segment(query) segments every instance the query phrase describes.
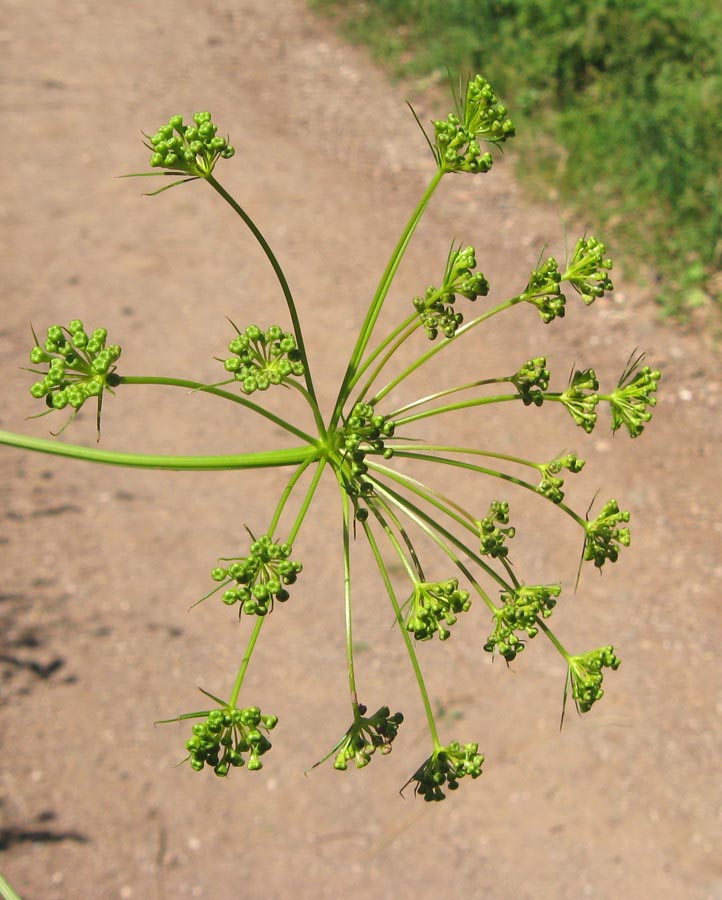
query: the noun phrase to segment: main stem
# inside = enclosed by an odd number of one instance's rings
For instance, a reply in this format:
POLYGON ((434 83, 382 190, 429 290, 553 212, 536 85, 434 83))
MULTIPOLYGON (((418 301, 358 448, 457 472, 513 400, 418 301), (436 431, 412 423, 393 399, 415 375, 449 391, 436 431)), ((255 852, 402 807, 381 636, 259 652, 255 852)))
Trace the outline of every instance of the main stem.
POLYGON ((303 446, 278 450, 215 456, 182 456, 139 454, 109 451, 62 443, 46 439, 17 434, 0 430, 0 443, 23 449, 103 464, 138 468, 163 469, 181 471, 196 470, 211 471, 292 466, 320 456, 316 447, 303 446))

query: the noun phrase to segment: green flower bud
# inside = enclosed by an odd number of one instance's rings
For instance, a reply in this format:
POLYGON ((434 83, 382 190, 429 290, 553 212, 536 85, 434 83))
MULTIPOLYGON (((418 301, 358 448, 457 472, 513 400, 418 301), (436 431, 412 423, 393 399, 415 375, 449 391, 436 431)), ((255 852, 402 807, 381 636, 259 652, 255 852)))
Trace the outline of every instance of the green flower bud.
POLYGON ((302 570, 301 563, 288 558, 293 549, 289 543, 278 544, 265 535, 251 543, 249 555, 232 560, 227 567, 215 567, 211 573, 212 580, 221 583, 211 594, 228 584, 229 581, 236 581, 236 586, 228 586, 221 596, 222 601, 229 606, 241 602, 241 611, 249 615, 266 616, 273 608, 274 601, 285 602, 289 597, 289 593, 283 585, 293 584, 302 570))
POLYGON ((564 468, 573 473, 578 473, 584 466, 584 460, 571 453, 555 457, 551 462, 539 466, 542 478, 541 483, 536 487, 537 492, 548 498, 557 504, 563 502, 564 494, 562 489, 564 485, 564 479, 558 476, 564 468))
POLYGON ((521 299, 536 306, 544 323, 548 324, 556 318, 563 318, 565 314, 565 307, 566 299, 560 288, 561 277, 556 260, 551 256, 538 268, 532 271, 525 291, 520 295, 521 299))
POLYGON ((478 743, 462 745, 454 741, 445 747, 437 747, 432 754, 417 770, 402 789, 414 781, 414 795, 421 795, 425 801, 440 801, 446 798, 442 787, 446 786, 450 790, 456 790, 460 779, 468 775, 474 780, 482 774, 483 756, 478 753, 478 743))
POLYGON ((468 246, 465 250, 452 248, 449 253, 441 288, 437 290, 432 286, 427 288, 425 296, 414 298, 413 303, 419 314, 419 318, 429 339, 434 340, 440 331, 446 338, 452 338, 463 321, 463 315, 454 309, 457 292, 473 302, 478 296, 484 296, 488 293, 489 285, 483 274, 471 272, 476 264, 474 248, 468 246))
POLYGON ((283 332, 278 325, 272 325, 265 332, 255 325, 250 325, 242 332, 238 331, 238 336, 231 341, 228 346, 229 351, 235 355, 222 361, 227 372, 231 372, 236 380, 240 382, 245 393, 250 394, 258 390, 266 390, 272 385, 278 385, 288 382, 292 376, 303 375, 305 370, 293 334, 283 332))
POLYGON ((599 386, 594 369, 587 369, 582 371, 575 371, 568 387, 559 397, 560 400, 569 412, 575 423, 589 433, 593 432, 597 419, 596 408, 599 402, 598 390, 599 386))
POLYGON ((606 561, 617 562, 620 546, 630 546, 630 528, 617 526, 630 522, 630 512, 620 511, 617 501, 612 499, 604 505, 596 519, 585 523, 585 541, 583 555, 584 561, 593 560, 595 566, 601 569, 606 561))
POLYGON ((645 355, 641 354, 635 358, 631 357, 615 389, 608 398, 612 415, 612 431, 616 432, 622 425, 626 427, 631 437, 638 437, 642 432, 647 422, 651 420, 653 414, 647 409, 656 406, 655 392, 662 374, 657 370, 652 370, 649 366, 639 367, 645 355))
POLYGON ((96 329, 93 333, 93 340, 89 341, 81 320, 73 319, 67 329, 57 325, 50 326, 43 348, 37 342, 31 351, 30 358, 34 366, 47 364, 47 371, 42 380, 35 383, 31 388, 31 395, 38 399, 44 398, 49 410, 70 407, 75 411, 66 424, 72 420, 88 398, 95 397, 98 401, 97 425, 100 432, 100 412, 103 393, 119 383, 114 364, 121 354, 119 345, 104 346, 107 336, 107 329, 96 329))
POLYGON ((546 357, 537 357, 526 361, 518 371, 508 379, 517 389, 525 406, 532 405, 541 406, 544 398, 543 392, 548 390, 550 374, 546 366, 546 357))
POLYGON ((198 127, 184 125, 182 116, 175 115, 151 137, 146 145, 151 152, 150 165, 154 168, 163 167, 193 178, 206 178, 211 175, 219 157, 230 158, 234 152, 226 138, 216 136, 217 126, 211 122, 210 113, 195 113, 194 120, 198 127))
POLYGON ((464 590, 459 590, 457 578, 434 583, 415 582, 413 593, 409 599, 410 610, 406 620, 406 629, 413 634, 416 640, 431 640, 437 632, 441 641, 448 639, 450 633, 443 625, 452 626, 457 620, 457 614, 468 611, 471 605, 468 592, 464 590))
POLYGON ((480 553, 495 558, 505 558, 508 554, 508 548, 505 544, 506 539, 515 537, 515 527, 499 528, 497 524, 508 525, 509 521, 509 504, 502 501, 493 501, 490 505, 487 516, 475 522, 479 531, 480 545, 480 553))
POLYGON ((622 662, 614 654, 612 646, 607 646, 587 653, 572 657, 568 661, 567 685, 565 687, 565 700, 568 684, 571 683, 573 699, 579 713, 587 713, 604 694, 602 689, 603 677, 602 668, 606 667, 616 670, 622 662))
POLYGON ((390 753, 400 725, 405 717, 398 712, 392 716, 387 706, 380 707, 372 716, 366 717, 366 707, 359 703, 358 712, 353 723, 344 736, 326 757, 315 764, 312 769, 334 755, 334 768, 340 771, 347 770, 349 761, 353 760, 357 768, 366 768, 377 749, 383 755, 390 753))
POLYGON ((190 755, 186 759, 195 771, 201 771, 207 763, 212 768, 217 776, 226 777, 232 767, 242 767, 245 763, 243 753, 250 754, 247 765, 250 770, 262 769, 260 757, 270 750, 272 745, 264 733, 277 725, 277 716, 263 715, 258 707, 243 709, 225 707, 186 717, 204 717, 205 721, 192 725, 192 737, 184 744, 190 755))
POLYGON ((582 298, 585 304, 589 305, 609 291, 613 291, 613 285, 607 273, 613 266, 612 261, 604 256, 606 249, 604 245, 594 237, 581 238, 577 241, 571 262, 562 276, 562 281, 567 281, 582 298))
POLYGON ((548 585, 520 586, 511 591, 502 592, 501 597, 503 606, 494 610, 494 630, 484 645, 484 650, 491 653, 498 651, 509 664, 519 653, 524 650, 525 645, 515 632, 524 632, 530 639, 538 634, 537 617, 547 618, 551 615, 561 591, 561 586, 557 584, 548 585))
POLYGON ((434 155, 441 169, 446 172, 486 173, 491 168, 493 160, 488 152, 482 153, 478 141, 482 140, 498 145, 514 135, 515 131, 512 123, 506 116, 506 108, 499 103, 490 85, 480 74, 466 83, 465 96, 457 98, 457 113, 450 113, 447 119, 433 122, 435 137, 434 155))

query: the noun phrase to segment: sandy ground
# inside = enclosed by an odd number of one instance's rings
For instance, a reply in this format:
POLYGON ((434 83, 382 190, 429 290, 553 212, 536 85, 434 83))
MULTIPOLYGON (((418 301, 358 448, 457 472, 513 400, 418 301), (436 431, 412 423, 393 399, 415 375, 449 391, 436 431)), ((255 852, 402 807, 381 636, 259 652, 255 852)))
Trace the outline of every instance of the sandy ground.
MULTIPOLYGON (((544 458, 573 447, 588 460, 568 495, 582 511, 598 489, 633 512, 633 546, 601 578, 587 570, 573 595, 580 534, 536 498, 509 494, 520 525, 514 562, 527 582, 562 581, 566 588, 555 619, 558 634, 577 651, 613 642, 624 664, 607 678, 605 698, 586 718, 571 715, 558 731, 564 672, 556 652, 539 638, 510 670, 481 651, 487 618, 477 606, 449 642, 419 648, 444 739, 478 740, 486 758, 484 775, 442 804, 427 804, 397 791, 430 749, 411 672, 366 552, 356 547, 357 667, 361 693, 369 705, 387 703, 408 716, 392 753, 363 771, 305 770, 329 749, 348 726, 338 502, 329 479, 294 548, 306 567, 291 601, 269 620, 249 670, 243 696, 281 717, 263 772, 234 771, 227 781, 179 767, 188 726, 153 727, 153 721, 199 707, 197 686, 227 694, 248 632, 231 610, 211 601, 189 613, 187 607, 207 590, 214 559, 245 547, 244 523, 261 530, 286 479, 285 472, 194 474, 107 469, 3 448, 0 617, 0 828, 1 870, 26 900, 375 897, 594 898, 722 898, 720 614, 717 587, 721 575, 720 364, 697 336, 658 325, 652 297, 618 277, 614 299, 586 309, 574 302, 566 319, 544 329, 531 307, 500 318, 409 389, 407 399, 442 384, 513 371, 529 356, 547 353, 558 388, 573 365, 594 365, 603 383, 613 383, 634 347, 644 349, 665 374, 655 421, 636 443, 601 426, 587 438, 560 409, 471 411, 428 428, 428 436, 500 449, 544 458)), ((345 358, 388 253, 431 172, 430 159, 403 102, 410 95, 426 120, 436 111, 412 88, 392 88, 361 51, 347 47, 297 0, 93 3, 5 0, 1 25, 4 141, 0 377, 4 386, 0 427, 45 437, 50 420, 24 420, 37 409, 28 393, 29 330, 79 317, 123 344, 122 373, 214 379, 230 329, 226 321, 284 321, 278 289, 258 248, 211 191, 196 183, 151 199, 139 196, 143 184, 112 177, 147 165, 139 137, 174 113, 209 108, 239 151, 218 175, 258 220, 280 256, 298 300, 324 408, 332 403, 345 358)), ((438 276, 451 238, 474 244, 497 300, 521 288, 543 245, 562 257, 564 211, 524 200, 508 157, 488 177, 447 179, 414 240, 392 295, 390 317, 438 276)), ((170 389, 127 387, 106 403, 102 447, 161 453, 221 453, 284 446, 283 434, 209 397, 170 389)), ((498 486, 472 477, 453 488, 480 510, 498 493, 498 486)), ((92 416, 83 415, 60 440, 94 444, 92 416)), ((574 233, 592 223, 565 222, 574 233)))

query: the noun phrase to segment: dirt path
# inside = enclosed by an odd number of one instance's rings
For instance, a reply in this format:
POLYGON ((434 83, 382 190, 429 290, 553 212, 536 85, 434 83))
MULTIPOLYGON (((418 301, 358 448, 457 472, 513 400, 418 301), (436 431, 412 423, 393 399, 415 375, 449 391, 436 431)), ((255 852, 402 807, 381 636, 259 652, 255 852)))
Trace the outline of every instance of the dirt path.
MULTIPOLYGON (((616 300, 585 310, 575 304, 564 321, 543 330, 530 309, 496 321, 469 353, 446 361, 445 383, 467 380, 470 366, 496 375, 543 351, 560 384, 573 364, 593 365, 607 384, 618 375, 633 347, 644 348, 665 374, 656 419, 638 443, 600 430, 588 438, 554 411, 466 415, 454 423, 461 443, 478 443, 482 427, 497 448, 543 456, 573 446, 588 460, 572 491, 581 509, 598 488, 633 510, 633 547, 602 579, 587 571, 576 598, 572 593, 579 542, 541 507, 512 496, 520 521, 530 508, 550 539, 539 546, 520 534, 516 563, 534 582, 561 579, 569 587, 556 624, 574 648, 614 643, 623 661, 598 709, 557 729, 564 673, 553 650, 538 641, 510 671, 481 652, 480 624, 443 645, 422 648, 430 689, 448 737, 479 741, 487 760, 484 776, 442 805, 400 798, 397 790, 428 751, 411 676, 377 583, 362 553, 356 569, 359 602, 369 609, 357 629, 363 695, 408 713, 394 753, 361 772, 303 771, 328 750, 347 726, 338 507, 329 484, 297 544, 306 590, 270 621, 247 677, 248 694, 281 717, 265 771, 236 773, 226 782, 173 765, 182 757, 186 727, 152 728, 152 721, 195 708, 198 685, 224 693, 243 642, 233 612, 208 603, 188 614, 188 606, 206 590, 216 557, 236 552, 246 523, 262 527, 285 475, 141 473, 92 467, 1 449, 3 586, 0 590, 0 808, 1 870, 26 900, 236 898, 484 897, 488 899, 722 898, 720 756, 722 741, 717 581, 721 576, 720 365, 696 338, 657 326, 652 304, 618 277, 616 300)), ((175 112, 209 108, 239 150, 222 175, 276 247, 298 298, 325 406, 332 401, 343 359, 391 247, 429 176, 429 160, 399 91, 295 0, 218 2, 92 3, 9 0, 2 21, 4 156, 0 377, 5 385, 0 427, 45 436, 49 420, 23 421, 33 410, 25 365, 29 329, 79 317, 123 343, 123 372, 214 379, 228 332, 225 319, 282 318, 278 291, 256 246, 201 184, 150 199, 139 197, 140 184, 111 177, 146 167, 139 136, 175 112)), ((437 278, 451 237, 473 244, 498 299, 517 289, 545 244, 562 256, 561 211, 525 203, 504 162, 487 178, 449 180, 416 237, 394 293, 400 304, 437 278)), ((216 453, 273 446, 279 435, 249 429, 243 415, 219 420, 223 405, 178 391, 127 388, 106 405, 103 447, 153 452, 216 453)), ((87 416, 62 439, 93 443, 92 423, 87 416)), ((474 480, 462 486, 480 507, 493 489, 474 480)))

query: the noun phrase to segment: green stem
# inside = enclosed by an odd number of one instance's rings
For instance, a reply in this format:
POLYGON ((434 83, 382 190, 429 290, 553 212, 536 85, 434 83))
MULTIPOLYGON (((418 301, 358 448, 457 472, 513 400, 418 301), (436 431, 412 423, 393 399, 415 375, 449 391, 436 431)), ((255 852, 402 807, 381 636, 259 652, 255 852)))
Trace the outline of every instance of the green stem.
POLYGON ((418 496, 424 499, 467 530, 478 537, 478 530, 477 519, 466 509, 439 491, 431 488, 424 483, 408 475, 399 473, 387 466, 369 461, 368 466, 370 470, 379 474, 383 474, 400 484, 411 490, 418 496))
POLYGON ((367 538, 389 596, 394 612, 396 620, 402 633, 419 688, 435 751, 441 747, 431 705, 414 647, 404 622, 402 613, 395 595, 388 571, 368 521, 363 521, 363 527, 367 538))
POLYGON ((411 216, 393 252, 372 300, 347 367, 331 419, 329 430, 335 428, 358 371, 359 364, 370 339, 374 327, 394 277, 413 234, 444 173, 442 169, 437 169, 417 206, 411 216))
POLYGON ((387 414, 388 418, 396 421, 396 417, 422 405, 442 398, 457 393, 477 387, 508 382, 510 380, 507 376, 502 378, 494 378, 479 380, 469 383, 451 388, 423 397, 405 405, 394 411, 387 414))
POLYGON ((301 463, 290 479, 280 498, 268 528, 267 533, 270 538, 273 538, 273 534, 277 526, 284 508, 295 486, 307 468, 314 460, 310 458, 301 463))
POLYGON ((318 460, 318 464, 317 468, 303 502, 290 531, 288 539, 289 543, 293 543, 311 504, 324 469, 327 462, 326 458, 323 457, 318 460))
MULTIPOLYGON (((462 573, 479 595, 493 613, 496 609, 494 604, 466 566, 461 561, 452 550, 433 528, 420 521, 416 521, 417 526, 423 530, 450 559, 462 573)), ((389 504, 379 494, 375 500, 383 505, 386 512, 395 518, 395 515, 389 504)))
POLYGON ((238 672, 228 704, 231 709, 236 708, 236 704, 251 657, 264 622, 268 616, 258 616, 256 621, 245 653, 238 672))
POLYGON ((349 500, 340 480, 339 482, 342 496, 343 518, 343 540, 344 574, 345 618, 346 640, 346 648, 349 688, 354 718, 356 722, 360 716, 353 657, 352 618, 351 591, 350 548, 349 528, 350 508, 349 500))
POLYGON ((435 355, 444 349, 451 343, 459 338, 482 322, 522 301, 523 297, 515 297, 500 304, 477 317, 461 327, 452 338, 446 338, 436 344, 403 371, 374 396, 370 402, 373 406, 405 379, 435 355))
MULTIPOLYGON (((415 459, 419 461, 436 462, 453 467, 457 467, 487 475, 506 481, 533 492, 539 496, 545 496, 538 493, 537 487, 514 476, 499 471, 476 465, 471 463, 442 456, 432 455, 410 451, 395 450, 394 455, 403 458, 415 459)), ((572 518, 586 530, 586 522, 576 513, 563 502, 555 503, 549 498, 545 498, 572 518)), ((456 449, 448 448, 453 452, 466 452, 473 453, 477 451, 456 449)), ((510 457, 511 461, 522 462, 522 461, 510 457)))
POLYGON ((284 273, 273 251, 263 235, 248 214, 210 173, 205 179, 211 186, 231 207, 239 216, 249 229, 261 247, 272 267, 281 287, 290 315, 298 349, 304 364, 304 376, 309 394, 313 401, 314 405, 318 408, 300 323, 292 294, 284 273))
POLYGON ((118 384, 153 385, 160 385, 187 388, 194 392, 197 391, 216 396, 239 404, 261 415, 280 427, 311 444, 316 444, 316 439, 289 423, 285 420, 240 395, 225 391, 214 385, 206 385, 200 382, 184 379, 150 376, 120 376, 118 384))
POLYGON ((510 395, 499 395, 491 397, 476 398, 455 403, 449 404, 420 412, 394 420, 395 426, 401 426, 416 421, 445 413, 473 407, 486 405, 496 403, 507 402, 521 399, 521 395, 517 394, 510 395))
MULTIPOLYGON (((467 545, 452 533, 439 524, 438 520, 433 518, 427 514, 415 504, 392 489, 382 484, 376 479, 372 479, 375 489, 390 500, 409 518, 424 530, 423 521, 434 531, 441 535, 464 553, 505 590, 510 590, 510 585, 487 563, 467 545)), ((444 508, 435 502, 434 498, 416 491, 424 499, 431 504, 443 510, 444 508)), ((413 486, 409 485, 408 489, 414 491, 413 486)))
POLYGON ((361 402, 386 364, 410 336, 418 329, 420 322, 417 312, 403 322, 385 339, 379 345, 365 361, 349 385, 350 392, 377 357, 388 347, 381 360, 369 377, 359 394, 357 402, 361 402))
MULTIPOLYGON (((236 678, 229 703, 230 707, 235 708, 248 666, 264 621, 267 616, 257 618, 236 678)), ((293 542, 307 512, 319 481, 326 461, 321 459, 306 496, 289 535, 288 542, 293 542)), ((307 467, 314 459, 308 459, 301 464, 290 480, 283 493, 275 512, 268 530, 269 537, 271 536, 277 524, 286 502, 292 493, 293 489, 307 467)))
POLYGON ((319 434, 322 440, 326 437, 326 431, 324 422, 319 408, 313 396, 298 382, 294 380, 288 380, 287 385, 297 390, 307 401, 312 411, 319 434))
POLYGON ((480 456, 487 458, 496 459, 516 464, 541 471, 542 466, 527 459, 496 452, 470 448, 458 447, 446 445, 431 445, 417 444, 401 445, 386 443, 386 447, 394 450, 394 454, 406 451, 412 452, 423 451, 430 451, 446 453, 455 453, 480 456))
POLYGON ((291 466, 319 458, 319 451, 314 447, 304 446, 279 450, 214 456, 182 456, 139 454, 109 451, 68 444, 62 444, 51 440, 12 433, 0 430, 0 443, 28 450, 104 464, 140 468, 163 469, 182 471, 192 470, 211 471, 291 466))
POLYGON ((536 621, 539 626, 544 632, 545 634, 562 656, 569 663, 571 656, 563 646, 559 640, 549 628, 541 617, 537 616, 536 621))
POLYGON ((0 896, 5 900, 21 900, 20 897, 8 883, 4 877, 0 873, 0 896))

